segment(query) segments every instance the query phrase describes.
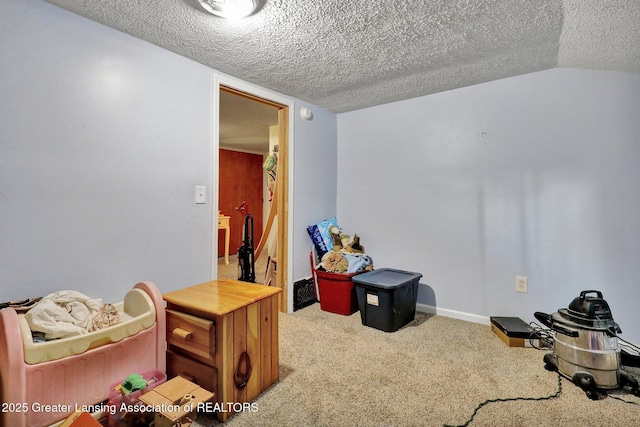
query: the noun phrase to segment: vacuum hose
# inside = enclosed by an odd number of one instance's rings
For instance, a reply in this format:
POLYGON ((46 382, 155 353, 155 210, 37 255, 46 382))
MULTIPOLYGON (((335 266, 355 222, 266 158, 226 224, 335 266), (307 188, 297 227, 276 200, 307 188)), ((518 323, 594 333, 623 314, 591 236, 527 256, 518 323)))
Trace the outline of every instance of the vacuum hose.
POLYGON ((542 324, 549 328, 553 328, 551 321, 551 315, 545 313, 539 312, 535 312, 534 315, 542 324))
POLYGON ((628 352, 623 348, 622 350, 621 348, 621 364, 625 366, 634 367, 640 367, 640 357, 639 355, 635 355, 628 352))
POLYGON ((552 322, 552 316, 548 314, 540 312, 535 312, 534 315, 541 323, 557 332, 561 333, 570 337, 578 337, 579 335, 578 331, 574 330, 570 330, 562 327, 552 322))

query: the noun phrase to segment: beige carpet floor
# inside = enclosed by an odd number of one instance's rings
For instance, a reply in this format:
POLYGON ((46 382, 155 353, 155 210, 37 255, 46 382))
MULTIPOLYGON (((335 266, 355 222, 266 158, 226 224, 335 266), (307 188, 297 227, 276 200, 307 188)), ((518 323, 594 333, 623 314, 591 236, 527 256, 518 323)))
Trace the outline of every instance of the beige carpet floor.
MULTIPOLYGON (((280 315, 280 380, 255 399, 255 411, 236 414, 225 424, 230 427, 253 426, 428 426, 461 425, 468 421, 478 406, 489 399, 529 399, 489 403, 478 410, 469 426, 598 426, 627 426, 640 425, 640 399, 624 390, 611 391, 610 395, 632 403, 626 403, 608 396, 596 401, 588 398, 582 390, 563 377, 559 394, 559 375, 545 369, 542 358, 547 351, 528 348, 509 348, 487 326, 444 317, 417 313, 413 322, 393 333, 387 333, 362 325, 359 312, 347 317, 322 311, 317 303, 294 313, 280 315), (535 399, 546 398, 558 393, 557 397, 541 400, 535 399)), ((220 426, 212 414, 199 414, 194 426, 220 426)), ((640 370, 629 368, 629 372, 640 379, 640 370)))

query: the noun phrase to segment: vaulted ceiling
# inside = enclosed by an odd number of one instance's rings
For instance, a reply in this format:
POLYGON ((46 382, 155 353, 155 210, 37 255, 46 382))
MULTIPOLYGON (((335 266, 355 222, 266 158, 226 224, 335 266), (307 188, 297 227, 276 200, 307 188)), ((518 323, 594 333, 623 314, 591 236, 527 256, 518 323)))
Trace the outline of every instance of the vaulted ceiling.
POLYGON ((338 113, 556 67, 571 67, 640 73, 640 0, 429 0, 263 0, 257 13, 238 21, 223 20, 206 13, 195 0, 45 0, 80 15, 192 59, 224 73, 338 113))

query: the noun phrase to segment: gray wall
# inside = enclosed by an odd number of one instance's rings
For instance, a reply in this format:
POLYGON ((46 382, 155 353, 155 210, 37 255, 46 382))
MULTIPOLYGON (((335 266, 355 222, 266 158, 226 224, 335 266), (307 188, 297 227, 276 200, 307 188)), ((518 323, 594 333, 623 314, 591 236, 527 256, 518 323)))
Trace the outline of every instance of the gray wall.
POLYGON ((2 1, 0 67, 0 223, 3 231, 0 245, 2 300, 41 295, 60 289, 76 289, 111 302, 123 298, 123 290, 142 280, 155 281, 164 291, 209 279, 210 273, 211 238, 206 231, 211 223, 211 205, 194 205, 194 185, 210 185, 211 174, 212 70, 40 1, 2 1))
MULTIPOLYGON (((213 204, 195 205, 195 185, 211 187, 212 177, 217 172, 213 164, 212 134, 217 131, 213 95, 214 70, 38 0, 0 0, 0 195, 0 301, 43 295, 62 289, 76 289, 88 295, 117 302, 136 281, 153 280, 163 292, 206 281, 211 278, 212 216, 213 204)), ((294 120, 295 162, 293 211, 301 214, 293 219, 293 280, 309 276, 306 224, 316 220, 317 212, 335 215, 336 116, 312 105, 315 121, 294 120), (328 168, 320 170, 316 162, 319 143, 328 168), (305 197, 314 190, 316 197, 305 197)), ((217 201, 217 188, 209 193, 217 201)))
POLYGON ((602 290, 627 338, 640 343, 640 316, 637 303, 640 299, 640 220, 640 167, 640 75, 565 69, 555 69, 338 115, 338 218, 345 231, 358 234, 377 268, 391 267, 423 273, 419 302, 452 313, 486 321, 488 316, 517 316, 531 322, 535 311, 553 312, 566 305, 584 289, 602 290), (529 293, 515 293, 515 275, 528 276, 529 293))
POLYGON ((306 230, 308 226, 336 215, 337 167, 337 132, 336 115, 311 105, 302 103, 298 106, 309 106, 313 113, 313 120, 307 121, 302 119, 297 108, 295 117, 296 141, 294 165, 295 172, 294 193, 295 212, 293 228, 295 232, 294 237, 294 280, 310 277, 311 273, 309 254, 312 244, 306 230))

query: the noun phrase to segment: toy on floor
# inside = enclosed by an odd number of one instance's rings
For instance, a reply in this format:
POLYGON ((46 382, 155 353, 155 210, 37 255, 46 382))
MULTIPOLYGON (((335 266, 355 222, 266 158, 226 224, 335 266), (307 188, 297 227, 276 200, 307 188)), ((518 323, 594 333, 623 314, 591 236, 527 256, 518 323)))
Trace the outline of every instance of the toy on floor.
POLYGON ((173 427, 177 426, 184 427, 191 426, 197 415, 197 410, 206 402, 213 398, 214 394, 204 389, 180 376, 177 376, 140 397, 141 401, 150 407, 159 408, 167 408, 154 413, 154 422, 155 427, 173 427))

